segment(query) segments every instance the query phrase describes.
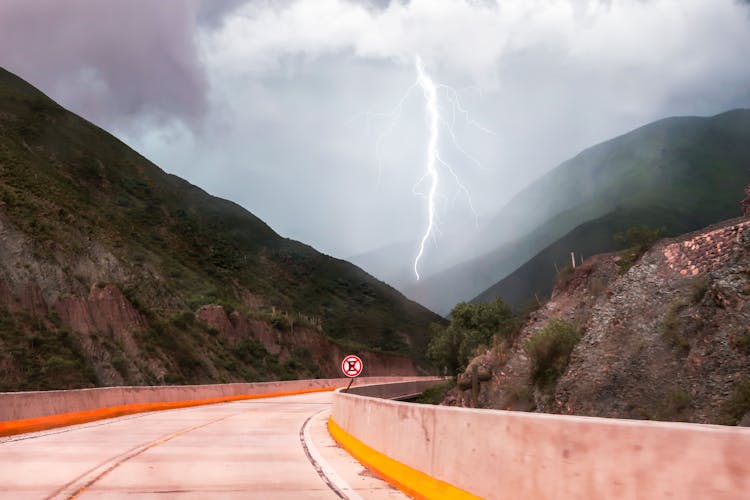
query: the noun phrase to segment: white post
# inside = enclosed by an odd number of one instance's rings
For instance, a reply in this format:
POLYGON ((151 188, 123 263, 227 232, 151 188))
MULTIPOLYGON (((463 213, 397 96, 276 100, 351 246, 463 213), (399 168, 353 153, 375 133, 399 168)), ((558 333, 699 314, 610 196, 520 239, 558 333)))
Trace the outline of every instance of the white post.
POLYGON ((571 256, 572 266, 575 270, 576 264, 575 256, 574 252, 571 252, 571 256))

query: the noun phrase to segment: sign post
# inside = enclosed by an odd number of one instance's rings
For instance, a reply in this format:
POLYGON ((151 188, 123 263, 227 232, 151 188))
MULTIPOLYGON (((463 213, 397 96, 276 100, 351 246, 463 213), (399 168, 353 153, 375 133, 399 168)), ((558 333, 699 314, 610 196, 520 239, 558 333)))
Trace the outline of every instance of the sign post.
POLYGON ((350 382, 345 391, 347 393, 355 378, 359 376, 363 369, 363 362, 358 356, 354 355, 349 355, 344 358, 342 362, 341 367, 343 373, 346 377, 350 378, 350 382))

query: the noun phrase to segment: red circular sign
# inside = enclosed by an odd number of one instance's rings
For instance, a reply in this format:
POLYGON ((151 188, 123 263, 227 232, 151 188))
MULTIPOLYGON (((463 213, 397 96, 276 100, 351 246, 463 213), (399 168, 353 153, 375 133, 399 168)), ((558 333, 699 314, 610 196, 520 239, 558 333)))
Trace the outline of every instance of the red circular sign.
POLYGON ((343 372, 345 376, 352 378, 359 376, 361 374, 363 367, 363 362, 358 356, 354 355, 349 355, 344 358, 341 366, 343 372))

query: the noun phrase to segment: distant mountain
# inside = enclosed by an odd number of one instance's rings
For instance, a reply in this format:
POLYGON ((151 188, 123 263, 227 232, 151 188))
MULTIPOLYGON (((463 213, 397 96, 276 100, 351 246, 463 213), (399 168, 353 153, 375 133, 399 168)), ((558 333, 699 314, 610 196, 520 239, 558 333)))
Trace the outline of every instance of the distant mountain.
MULTIPOLYGON (((549 289, 555 270, 549 259, 562 265, 569 260, 570 250, 588 254, 617 248, 612 235, 626 225, 647 219, 648 225, 666 227, 671 234, 694 229, 737 215, 737 202, 746 183, 750 164, 750 110, 738 109, 710 117, 679 117, 660 120, 588 149, 554 169, 517 195, 485 229, 475 247, 487 250, 484 254, 424 279, 415 286, 404 290, 407 296, 442 314, 447 313, 456 302, 469 300, 509 275, 544 249, 585 223, 602 219, 600 228, 586 227, 580 231, 597 233, 596 242, 577 245, 574 236, 529 265, 528 270, 540 264, 544 269, 538 277, 517 295, 520 302, 536 290, 549 289), (619 221, 609 229, 607 216, 619 221)), ((510 285, 506 284, 495 290, 508 290, 510 285)), ((481 298, 490 298, 495 292, 489 292, 481 298)), ((518 277, 525 280, 528 274, 522 272, 518 277)))
POLYGON ((259 219, 235 203, 212 196, 176 176, 167 174, 111 135, 71 113, 16 76, 0 68, 0 390, 51 388, 129 383, 210 382, 335 374, 335 361, 321 358, 340 349, 409 356, 418 363, 423 357, 431 322, 442 319, 348 262, 323 255, 307 245, 281 237, 259 219))

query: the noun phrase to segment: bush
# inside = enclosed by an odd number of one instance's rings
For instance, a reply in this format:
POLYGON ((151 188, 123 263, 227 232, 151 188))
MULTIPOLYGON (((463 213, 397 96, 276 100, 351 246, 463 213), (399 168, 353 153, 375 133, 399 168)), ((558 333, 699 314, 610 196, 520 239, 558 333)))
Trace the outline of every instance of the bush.
POLYGON ((566 286, 568 282, 573 276, 575 270, 574 269, 571 264, 569 264, 558 270, 555 279, 555 288, 566 286))
POLYGON ((750 412, 750 378, 743 378, 736 387, 732 396, 722 404, 719 423, 725 425, 737 425, 744 415, 750 412))
POLYGON ((398 332, 391 328, 387 328, 383 333, 381 338, 377 345, 377 347, 383 351, 394 352, 404 352, 408 350, 409 346, 398 332))
POLYGON ((558 318, 552 318, 546 327, 539 331, 525 343, 524 348, 531 359, 532 365, 532 379, 536 386, 542 389, 548 389, 554 386, 567 367, 571 353, 580 338, 576 325, 558 318))
POLYGON ((664 231, 664 228, 654 228, 646 226, 636 226, 628 228, 625 231, 614 234, 614 238, 617 242, 625 244, 629 248, 633 248, 638 250, 642 253, 649 249, 660 238, 664 231))
POLYGON ((646 226, 635 226, 614 235, 614 239, 619 243, 623 244, 628 248, 619 254, 620 259, 617 263, 619 273, 623 274, 660 238, 664 231, 664 228, 653 228, 646 226))
POLYGON ((426 404, 440 405, 445 397, 446 393, 455 387, 455 380, 450 380, 431 387, 427 389, 415 399, 415 403, 426 404))
POLYGON ((662 336, 668 344, 683 354, 687 354, 690 350, 690 343, 683 335, 681 331, 682 329, 679 316, 680 311, 687 306, 684 302, 678 300, 671 303, 668 310, 662 325, 662 336))
POLYGON ((456 375, 465 368, 469 360, 479 347, 491 347, 495 338, 506 340, 512 338, 518 330, 519 321, 514 315, 512 311, 499 297, 492 302, 476 304, 459 303, 454 308, 451 314, 451 324, 447 327, 433 324, 431 328, 432 334, 427 354, 437 367, 444 369, 452 375, 456 375))
POLYGON ((123 356, 117 356, 112 359, 112 365, 116 371, 120 373, 123 378, 127 380, 129 375, 128 362, 123 356))
POLYGON ((677 388, 666 394, 658 408, 657 419, 667 421, 678 421, 683 415, 684 411, 689 407, 692 399, 689 393, 683 389, 677 388))
POLYGON ((705 296, 709 289, 710 283, 709 279, 706 277, 700 277, 695 279, 689 283, 691 294, 691 299, 693 304, 697 304, 701 302, 705 296))
POLYGON ((171 324, 175 327, 181 330, 186 330, 192 326, 195 321, 195 314, 191 311, 186 311, 179 314, 171 319, 171 324))
POLYGON ((275 329, 283 331, 290 329, 290 324, 289 320, 286 316, 280 315, 273 315, 270 320, 271 324, 275 329))
POLYGON ((750 355, 750 330, 746 330, 736 335, 733 339, 733 343, 736 349, 742 353, 746 355, 750 355))

